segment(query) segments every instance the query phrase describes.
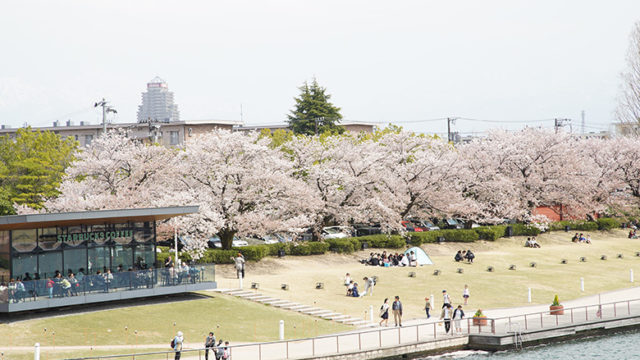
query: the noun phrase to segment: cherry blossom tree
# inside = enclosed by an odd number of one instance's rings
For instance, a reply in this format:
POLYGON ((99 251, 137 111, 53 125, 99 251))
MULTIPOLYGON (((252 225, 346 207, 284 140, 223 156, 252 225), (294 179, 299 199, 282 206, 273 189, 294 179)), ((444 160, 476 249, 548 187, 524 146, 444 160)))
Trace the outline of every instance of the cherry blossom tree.
POLYGON ((474 170, 466 181, 466 195, 479 202, 478 213, 487 212, 488 217, 499 217, 529 220, 533 215, 533 210, 539 206, 561 205, 570 212, 583 215, 592 209, 594 194, 594 169, 585 162, 579 149, 584 145, 566 133, 555 133, 545 130, 528 128, 518 132, 494 131, 486 139, 479 139, 461 149, 465 154, 465 161, 474 170))
POLYGON ((449 144, 441 139, 404 132, 394 133, 385 134, 379 141, 379 150, 385 153, 384 160, 384 172, 378 176, 378 187, 385 189, 389 196, 384 199, 389 207, 393 209, 395 213, 396 227, 401 225, 399 220, 408 217, 426 217, 458 213, 465 207, 466 200, 462 197, 460 171, 463 165, 458 161, 458 152, 449 144))
POLYGON ((77 160, 67 172, 66 177, 60 188, 62 195, 44 204, 48 212, 55 212, 81 210, 94 210, 128 208, 158 206, 165 203, 164 196, 163 177, 168 175, 167 165, 172 156, 173 150, 161 146, 149 145, 134 141, 130 138, 127 132, 121 131, 114 131, 95 139, 90 146, 78 153, 77 160))
POLYGON ((223 248, 230 249, 234 235, 260 235, 277 231, 297 231, 310 224, 309 204, 313 204, 313 199, 305 184, 292 176, 293 169, 292 162, 283 157, 283 153, 276 149, 269 149, 269 139, 259 139, 257 133, 244 133, 219 130, 197 137, 188 144, 183 153, 177 154, 171 163, 173 174, 171 188, 180 192, 180 197, 201 206, 200 214, 210 214, 202 217, 199 233, 211 235, 217 233, 221 240, 223 248))
POLYGON ((320 239, 320 232, 324 226, 339 224, 344 225, 356 222, 375 222, 385 224, 393 222, 396 217, 392 209, 388 207, 387 201, 382 195, 385 189, 375 187, 384 169, 384 153, 377 142, 352 135, 325 135, 311 137, 299 136, 284 145, 284 151, 291 159, 295 170, 294 176, 307 184, 307 190, 311 197, 314 221, 312 228, 315 239, 320 239))

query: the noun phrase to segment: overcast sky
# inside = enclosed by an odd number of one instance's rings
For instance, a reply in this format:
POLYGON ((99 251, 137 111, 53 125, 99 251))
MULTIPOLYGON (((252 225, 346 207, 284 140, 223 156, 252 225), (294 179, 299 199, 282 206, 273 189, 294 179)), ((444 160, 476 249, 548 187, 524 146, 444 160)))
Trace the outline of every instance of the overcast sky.
MULTIPOLYGON (((485 130, 492 127, 519 128, 525 124, 514 122, 560 117, 573 119, 574 130, 579 127, 581 110, 586 111, 587 132, 607 127, 612 121, 632 23, 640 19, 640 0, 581 1, 343 1, 138 1, 3 1, 0 5, 0 124, 45 126, 56 120, 87 120, 97 124, 101 115, 91 104, 104 96, 119 112, 114 122, 134 122, 146 82, 158 75, 167 81, 184 120, 209 119, 240 120, 241 103, 246 125, 283 123, 301 84, 315 76, 327 90, 347 121, 397 123, 411 130, 423 132, 446 132, 446 120, 420 121, 451 116, 500 121, 504 123, 458 121, 453 129, 464 132, 485 130)), ((532 122, 528 125, 552 126, 553 121, 532 122)))

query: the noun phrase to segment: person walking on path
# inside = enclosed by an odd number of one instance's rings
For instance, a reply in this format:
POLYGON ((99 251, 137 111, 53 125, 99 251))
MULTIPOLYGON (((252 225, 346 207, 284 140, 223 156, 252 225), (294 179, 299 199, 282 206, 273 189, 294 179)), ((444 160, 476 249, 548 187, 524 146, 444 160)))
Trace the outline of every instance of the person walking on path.
POLYGON ((360 294, 360 297, 364 296, 368 294, 371 296, 373 295, 374 283, 374 282, 373 278, 365 277, 364 278, 363 277, 365 289, 364 287, 364 292, 360 294))
POLYGON ((210 332, 208 336, 206 337, 205 342, 205 360, 208 360, 209 356, 209 350, 212 350, 214 357, 216 352, 215 347, 215 343, 216 339, 213 332, 210 332))
POLYGON ((468 303, 468 300, 470 296, 470 292, 467 284, 465 284, 463 292, 464 304, 465 305, 469 304, 468 303))
POLYGON ((444 290, 442 291, 443 297, 443 304, 442 308, 444 309, 447 305, 451 306, 451 300, 449 296, 449 295, 446 290, 444 290))
POLYGON ((451 323, 452 313, 451 308, 452 308, 450 304, 445 304, 442 309, 440 319, 445 321, 444 322, 445 332, 448 334, 451 327, 451 323))
POLYGON ((388 327, 388 321, 389 315, 388 313, 389 309, 388 298, 385 298, 383 304, 380 309, 380 314, 381 320, 378 326, 382 326, 382 323, 385 322, 385 327, 388 327))
POLYGON ((459 306, 454 310, 453 315, 454 324, 455 328, 455 332, 460 333, 462 333, 461 321, 464 317, 465 315, 461 305, 457 305, 459 306))
POLYGON ((428 320, 431 316, 430 315, 430 310, 432 310, 432 307, 431 302, 429 297, 425 297, 425 301, 426 301, 425 305, 425 309, 427 317, 428 320))
POLYGON ((173 348, 175 352, 175 360, 180 360, 182 347, 183 345, 184 339, 182 331, 178 331, 176 336, 173 341, 173 348))
POLYGON ((403 309, 402 304, 399 299, 399 296, 395 296, 395 300, 392 304, 392 309, 394 317, 395 326, 402 326, 402 315, 403 309))
POLYGON ((243 279, 244 277, 245 260, 243 256, 240 252, 239 252, 237 256, 238 257, 232 258, 235 264, 235 268, 237 272, 237 277, 239 280, 242 276, 243 279))

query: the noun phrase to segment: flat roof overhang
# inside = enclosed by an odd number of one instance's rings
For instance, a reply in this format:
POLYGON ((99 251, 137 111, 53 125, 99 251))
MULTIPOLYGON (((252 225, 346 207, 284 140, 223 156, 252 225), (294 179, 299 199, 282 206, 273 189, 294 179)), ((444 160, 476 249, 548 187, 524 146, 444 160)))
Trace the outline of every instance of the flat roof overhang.
POLYGON ((5 230, 14 230, 40 228, 63 226, 103 224, 114 224, 128 221, 135 222, 157 221, 190 214, 198 212, 199 206, 178 206, 174 207, 147 208, 137 209, 125 209, 73 212, 40 214, 17 215, 7 216, 0 216, 0 231, 5 230))

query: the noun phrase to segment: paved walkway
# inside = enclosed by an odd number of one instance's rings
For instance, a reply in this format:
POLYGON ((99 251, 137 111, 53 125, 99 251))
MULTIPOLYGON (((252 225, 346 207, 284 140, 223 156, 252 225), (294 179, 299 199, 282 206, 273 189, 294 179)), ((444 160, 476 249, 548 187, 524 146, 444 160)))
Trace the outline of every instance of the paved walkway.
MULTIPOLYGON (((314 342, 323 346, 345 348, 357 343, 359 347, 364 338, 368 347, 375 346, 380 343, 384 345, 386 337, 397 339, 401 343, 408 341, 425 340, 444 337, 444 332, 436 315, 430 319, 408 319, 403 322, 404 328, 380 328, 375 324, 367 323, 363 318, 351 323, 357 326, 368 326, 337 334, 329 335, 307 340, 293 340, 288 342, 287 349, 291 346, 308 346, 314 342)), ((598 304, 636 300, 640 299, 640 287, 622 289, 562 302, 566 309, 585 306, 593 306, 587 310, 574 312, 578 321, 586 316, 590 319, 595 319, 598 304)), ((219 290, 219 292, 241 297, 251 300, 303 313, 336 321, 345 320, 341 315, 330 311, 288 302, 281 300, 270 298, 254 292, 239 290, 219 290)), ((137 349, 157 349, 161 351, 167 350, 168 344, 115 345, 85 346, 69 346, 41 347, 42 351, 70 351, 82 350, 137 349)), ((549 304, 485 310, 485 315, 489 318, 515 317, 538 312, 548 312, 549 304)), ((629 306, 618 306, 618 314, 625 315, 627 311, 640 314, 640 301, 635 301, 629 306)), ((0 351, 33 351, 33 346, 0 346, 0 351)), ((544 327, 553 326, 558 317, 545 315, 544 324, 537 323, 544 327)), ((616 309, 611 307, 604 308, 599 316, 604 317, 615 316, 616 309)), ((250 343, 244 344, 235 343, 238 351, 243 348, 248 349, 254 345, 250 343)), ((275 343, 271 345, 262 345, 265 351, 280 346, 285 343, 275 343)), ((189 348, 196 349, 200 347, 200 343, 186 343, 185 349, 189 348)), ((504 331, 502 322, 496 331, 504 331)), ((532 326, 538 326, 534 320, 532 326)))

